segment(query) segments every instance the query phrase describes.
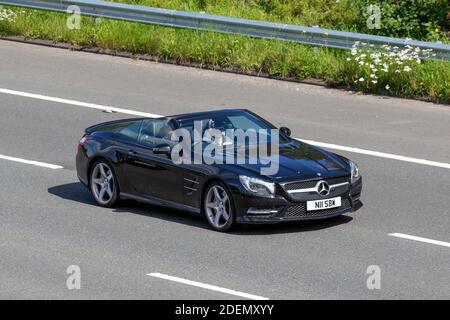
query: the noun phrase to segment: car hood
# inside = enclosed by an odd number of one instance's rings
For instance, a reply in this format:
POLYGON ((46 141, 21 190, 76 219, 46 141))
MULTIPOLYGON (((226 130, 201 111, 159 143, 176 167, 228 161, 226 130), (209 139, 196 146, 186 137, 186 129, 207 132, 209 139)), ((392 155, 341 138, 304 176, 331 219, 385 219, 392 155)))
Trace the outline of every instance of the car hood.
MULTIPOLYGON (((279 182, 296 180, 317 179, 331 177, 350 175, 350 170, 347 161, 342 157, 314 146, 309 145, 305 143, 294 140, 287 144, 280 145, 278 163, 278 171, 274 174, 264 176, 270 179, 279 182)), ((263 176, 260 171, 264 167, 270 166, 259 163, 253 164, 247 156, 245 164, 233 164, 232 166, 241 174, 249 174, 263 176)))

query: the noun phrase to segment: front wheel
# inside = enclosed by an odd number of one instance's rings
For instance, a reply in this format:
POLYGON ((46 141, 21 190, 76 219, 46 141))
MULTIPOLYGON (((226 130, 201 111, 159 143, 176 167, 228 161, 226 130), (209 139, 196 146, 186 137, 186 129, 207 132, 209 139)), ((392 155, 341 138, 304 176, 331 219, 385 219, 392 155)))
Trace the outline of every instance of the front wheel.
POLYGON ((215 230, 224 232, 229 230, 232 226, 234 222, 235 218, 235 213, 233 204, 233 200, 231 195, 224 184, 219 182, 215 182, 208 186, 203 202, 204 211, 208 222, 215 230))
POLYGON ((111 166, 104 160, 98 160, 91 169, 90 188, 92 193, 96 201, 100 206, 107 207, 112 207, 116 203, 118 196, 118 186, 116 180, 115 175, 111 166))

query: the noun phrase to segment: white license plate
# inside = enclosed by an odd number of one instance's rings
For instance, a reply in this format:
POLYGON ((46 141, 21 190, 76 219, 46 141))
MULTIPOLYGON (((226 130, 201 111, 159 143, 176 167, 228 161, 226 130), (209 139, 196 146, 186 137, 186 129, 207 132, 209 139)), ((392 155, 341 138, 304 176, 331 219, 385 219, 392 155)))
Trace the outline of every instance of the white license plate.
POLYGON ((341 197, 338 197, 334 198, 322 200, 308 201, 307 204, 307 211, 322 210, 339 207, 341 206, 341 197))

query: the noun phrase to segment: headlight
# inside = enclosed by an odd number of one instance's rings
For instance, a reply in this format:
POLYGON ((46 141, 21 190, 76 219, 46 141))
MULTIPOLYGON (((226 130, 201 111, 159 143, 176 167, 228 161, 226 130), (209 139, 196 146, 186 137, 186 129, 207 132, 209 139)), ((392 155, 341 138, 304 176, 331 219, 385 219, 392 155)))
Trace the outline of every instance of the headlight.
POLYGON ((275 184, 273 183, 267 182, 263 180, 251 177, 245 176, 240 175, 239 178, 241 183, 246 190, 258 196, 266 197, 270 197, 274 195, 275 189, 275 184))
POLYGON ((357 181, 360 177, 360 174, 358 166, 352 161, 350 161, 351 177, 351 183, 353 183, 357 181))

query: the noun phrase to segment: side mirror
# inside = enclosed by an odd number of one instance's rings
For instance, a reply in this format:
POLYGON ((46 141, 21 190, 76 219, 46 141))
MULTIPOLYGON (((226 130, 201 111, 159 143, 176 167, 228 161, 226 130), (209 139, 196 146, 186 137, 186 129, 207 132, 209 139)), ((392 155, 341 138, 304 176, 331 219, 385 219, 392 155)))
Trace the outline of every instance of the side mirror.
POLYGON ((285 127, 280 127, 279 130, 281 132, 288 137, 292 136, 291 135, 291 130, 289 128, 285 127))
POLYGON ((159 145, 158 145, 152 150, 154 154, 164 154, 170 158, 171 156, 171 147, 167 144, 161 144, 159 145))

